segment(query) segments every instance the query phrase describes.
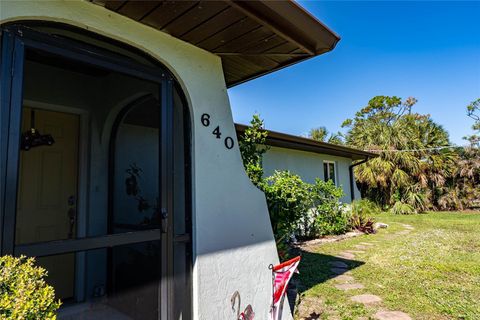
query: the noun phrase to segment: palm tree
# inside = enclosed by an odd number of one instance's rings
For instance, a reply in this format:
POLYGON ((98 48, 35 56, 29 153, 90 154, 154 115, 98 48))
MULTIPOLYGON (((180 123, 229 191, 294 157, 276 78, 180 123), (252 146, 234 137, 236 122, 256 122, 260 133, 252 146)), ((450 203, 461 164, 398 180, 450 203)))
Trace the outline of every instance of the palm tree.
POLYGON ((349 145, 378 153, 380 156, 356 167, 355 172, 362 193, 385 207, 391 207, 398 202, 404 203, 419 211, 434 208, 437 200, 438 189, 443 187, 446 180, 453 176, 455 169, 456 155, 452 150, 440 148, 449 146, 449 137, 444 128, 432 121, 429 116, 415 113, 411 111, 416 99, 410 98, 404 101, 396 97, 374 97, 367 106, 357 113, 354 119, 345 122, 345 126, 350 127, 346 140, 349 145))
POLYGON ((321 127, 314 128, 309 131, 308 136, 309 138, 318 141, 325 142, 329 133, 329 132, 326 127, 323 126, 321 127))
POLYGON ((333 144, 341 145, 344 144, 343 141, 343 135, 339 132, 330 134, 327 128, 323 126, 321 127, 314 128, 309 131, 308 136, 311 139, 322 142, 327 142, 333 144))

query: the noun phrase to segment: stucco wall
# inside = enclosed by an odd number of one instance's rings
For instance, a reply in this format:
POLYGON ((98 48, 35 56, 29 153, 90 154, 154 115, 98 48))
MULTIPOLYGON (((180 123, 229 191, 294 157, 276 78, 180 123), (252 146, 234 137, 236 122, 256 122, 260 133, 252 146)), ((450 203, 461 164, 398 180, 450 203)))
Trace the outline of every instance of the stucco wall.
MULTIPOLYGON (((80 27, 132 45, 150 54, 170 69, 177 78, 183 89, 189 105, 192 119, 193 167, 194 271, 193 275, 194 319, 221 320, 233 318, 229 298, 237 289, 241 295, 243 307, 251 303, 258 319, 267 319, 271 294, 271 275, 267 265, 279 263, 268 216, 264 195, 251 184, 244 171, 241 160, 221 64, 220 58, 203 50, 86 1, 0 1, 0 23, 20 20, 45 20, 62 22, 80 27), (226 149, 223 140, 216 139, 211 133, 214 127, 204 128, 199 120, 203 113, 210 113, 213 126, 219 125, 222 132, 222 137, 231 136, 236 144, 232 150, 226 149)), ((93 152, 99 152, 98 159, 105 155, 108 132, 115 115, 107 115, 104 130, 101 134, 102 148, 93 152)), ((101 164, 91 163, 90 168, 99 170, 101 164)), ((101 175, 93 178, 105 181, 105 177, 101 175)), ((284 319, 291 318, 288 312, 284 319)))
MULTIPOLYGON (((264 155, 263 164, 265 177, 273 174, 275 170, 288 170, 300 176, 302 180, 309 183, 313 183, 317 178, 324 180, 323 161, 335 161, 337 186, 341 186, 344 192, 344 196, 340 201, 347 203, 351 203, 351 193, 349 173, 349 167, 352 163, 352 159, 348 158, 327 155, 284 148, 273 147, 264 155)), ((355 185, 355 199, 360 199, 360 194, 355 185)))

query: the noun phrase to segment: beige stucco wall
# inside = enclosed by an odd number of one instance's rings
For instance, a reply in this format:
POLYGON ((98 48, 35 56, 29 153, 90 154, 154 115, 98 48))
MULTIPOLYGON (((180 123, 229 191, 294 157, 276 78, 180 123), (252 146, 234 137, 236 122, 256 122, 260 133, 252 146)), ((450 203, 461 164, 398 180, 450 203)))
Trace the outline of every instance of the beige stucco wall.
MULTIPOLYGON (((265 201, 263 194, 251 184, 243 169, 222 69, 220 58, 203 50, 86 1, 0 1, 0 23, 23 20, 44 20, 61 22, 77 26, 132 45, 152 55, 171 70, 182 86, 191 110, 193 143, 193 187, 194 271, 193 275, 194 319, 234 319, 230 305, 230 298, 237 289, 242 297, 242 308, 251 303, 258 319, 267 319, 271 294, 271 275, 267 265, 278 263, 278 259, 265 201), (206 128, 201 125, 200 116, 204 113, 210 113, 212 124, 221 126, 222 137, 231 136, 235 142, 235 147, 230 150, 226 149, 222 140, 216 139, 211 133, 212 127, 206 128)), ((291 315, 287 312, 285 319, 290 319, 291 315)), ((95 179, 106 179, 100 175, 95 179)), ((97 164, 91 163, 93 169, 97 164)), ((114 115, 107 118, 114 119, 114 115)))
MULTIPOLYGON (((324 180, 323 161, 335 161, 337 186, 343 187, 344 195, 340 201, 347 203, 351 203, 351 193, 349 173, 349 167, 352 163, 352 159, 341 157, 328 155, 276 147, 271 147, 264 156, 263 163, 265 176, 269 176, 273 174, 275 170, 288 170, 300 176, 302 180, 309 183, 313 183, 317 178, 324 180)), ((355 199, 360 199, 360 193, 355 184, 354 190, 355 194, 355 199)))

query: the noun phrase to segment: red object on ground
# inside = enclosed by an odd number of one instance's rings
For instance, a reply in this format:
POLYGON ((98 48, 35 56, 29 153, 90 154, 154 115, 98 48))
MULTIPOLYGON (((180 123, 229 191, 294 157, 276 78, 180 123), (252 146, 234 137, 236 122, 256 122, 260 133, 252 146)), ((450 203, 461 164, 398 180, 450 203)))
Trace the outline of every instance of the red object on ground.
POLYGON ((288 284, 291 278, 296 271, 302 257, 299 256, 294 258, 280 264, 272 267, 272 278, 273 290, 271 310, 270 309, 271 320, 280 320, 282 315, 283 305, 285 294, 288 284))

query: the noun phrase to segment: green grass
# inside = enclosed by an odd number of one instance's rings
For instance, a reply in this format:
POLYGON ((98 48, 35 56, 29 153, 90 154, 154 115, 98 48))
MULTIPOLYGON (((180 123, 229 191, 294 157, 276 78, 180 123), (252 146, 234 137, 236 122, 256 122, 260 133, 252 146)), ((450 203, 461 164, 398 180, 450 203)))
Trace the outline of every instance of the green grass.
POLYGON ((365 235, 338 242, 319 245, 304 252, 300 268, 301 298, 304 302, 300 304, 300 313, 295 319, 303 319, 313 312, 321 315, 320 319, 369 319, 379 309, 396 310, 406 312, 414 319, 480 319, 480 213, 430 213, 411 216, 396 216, 388 214, 378 215, 377 221, 389 224, 388 229, 383 229, 374 235, 365 235), (355 250, 354 245, 372 240, 379 241, 364 253, 357 254, 354 261, 345 260, 351 268, 350 274, 359 282, 365 285, 365 289, 344 292, 336 289, 327 262, 339 259, 333 256, 345 250, 355 250), (368 293, 380 296, 383 300, 382 305, 369 307, 354 303, 349 300, 352 295, 368 293), (416 228, 408 234, 400 235, 396 233, 406 229, 401 224, 409 224, 416 228))

